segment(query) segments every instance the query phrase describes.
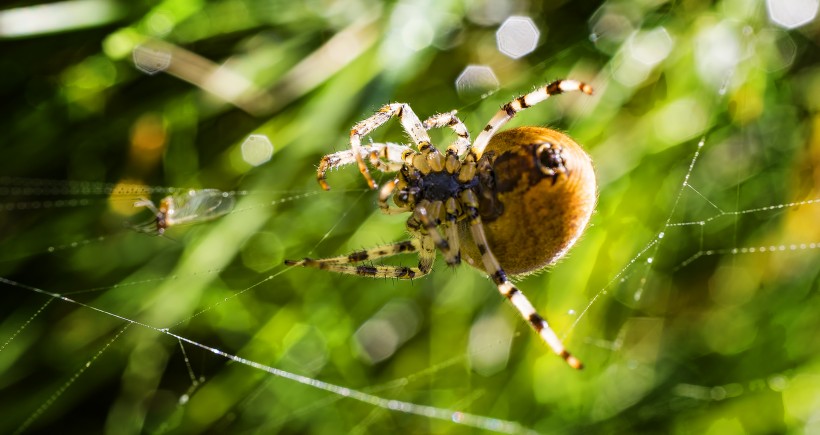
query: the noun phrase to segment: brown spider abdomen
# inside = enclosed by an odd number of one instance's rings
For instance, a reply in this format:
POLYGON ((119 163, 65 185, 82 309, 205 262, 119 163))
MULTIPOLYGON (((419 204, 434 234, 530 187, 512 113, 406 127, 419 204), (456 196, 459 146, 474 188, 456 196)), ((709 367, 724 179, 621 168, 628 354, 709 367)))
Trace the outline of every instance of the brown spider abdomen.
MULTIPOLYGON (((537 272, 561 258, 583 232, 593 211, 597 196, 597 185, 591 159, 582 148, 565 134, 547 128, 535 127, 521 127, 499 133, 493 137, 486 148, 485 155, 489 155, 494 174, 493 181, 483 196, 494 199, 483 202, 480 210, 490 249, 504 270, 511 275, 521 275, 537 272)), ((469 264, 483 270, 481 256, 466 226, 461 227, 463 255, 469 264)))

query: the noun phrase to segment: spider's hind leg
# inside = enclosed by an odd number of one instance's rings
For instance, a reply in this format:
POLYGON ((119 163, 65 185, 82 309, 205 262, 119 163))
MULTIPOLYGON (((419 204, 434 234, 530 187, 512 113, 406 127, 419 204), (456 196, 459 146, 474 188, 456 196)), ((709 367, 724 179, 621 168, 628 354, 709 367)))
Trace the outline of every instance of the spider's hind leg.
POLYGON ((418 245, 412 240, 399 242, 380 246, 364 250, 353 252, 347 255, 320 259, 314 259, 306 258, 302 260, 285 260, 285 264, 291 266, 299 266, 325 268, 323 265, 354 263, 383 258, 400 254, 418 252, 418 245))
POLYGON ((413 279, 428 274, 432 268, 435 252, 433 245, 425 240, 415 239, 354 252, 347 255, 322 259, 315 259, 307 258, 300 260, 286 260, 284 265, 293 266, 311 267, 338 273, 379 278, 413 279), (419 252, 419 262, 418 267, 410 267, 387 265, 354 265, 357 263, 368 260, 374 260, 400 254, 419 252))
POLYGON ((482 257, 484 269, 490 276, 501 294, 511 302, 523 317, 555 353, 563 359, 572 367, 576 369, 582 369, 583 365, 579 360, 567 351, 561 340, 549 325, 546 319, 538 313, 523 292, 508 280, 506 274, 489 248, 481 219, 475 207, 468 207, 470 216, 470 229, 474 240, 482 257))

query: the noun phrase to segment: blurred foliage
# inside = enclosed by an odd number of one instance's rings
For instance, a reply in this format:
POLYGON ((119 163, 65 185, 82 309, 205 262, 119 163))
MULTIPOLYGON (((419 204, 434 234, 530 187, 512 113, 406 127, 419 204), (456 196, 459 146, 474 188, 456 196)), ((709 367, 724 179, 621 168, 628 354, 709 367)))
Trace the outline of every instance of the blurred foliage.
MULTIPOLYGON (((240 364, 164 333, 160 329, 257 363, 384 398, 487 417, 483 429, 507 428, 488 419, 511 421, 538 432, 805 433, 820 431, 820 271, 817 248, 820 243, 820 26, 816 19, 790 30, 771 21, 772 4, 748 0, 662 2, 406 1, 141 1, 128 4, 97 0, 62 4, 85 4, 83 12, 61 12, 14 1, 0 10, 3 158, 0 162, 0 295, 0 431, 104 432, 469 433, 476 428, 360 402, 240 364), (508 99, 560 76, 591 82, 596 96, 564 95, 522 113, 511 125, 547 125, 567 131, 593 155, 600 181, 599 205, 590 228, 568 257, 546 272, 519 283, 588 368, 575 373, 544 347, 484 276, 465 266, 450 271, 440 260, 431 276, 410 282, 366 279, 282 266, 283 258, 336 255, 404 238, 403 217, 378 214, 375 197, 353 166, 330 174, 331 192, 319 192, 314 170, 322 155, 345 148, 349 127, 388 101, 408 102, 421 117, 456 108, 474 135, 508 99), (132 205, 140 196, 155 200, 188 188, 217 188, 237 195, 235 211, 217 220, 170 228, 162 238, 132 230, 151 214, 132 205), (496 49, 496 30, 508 15, 530 16, 541 33, 535 51, 514 61, 496 49), (496 92, 456 92, 456 78, 470 64, 490 66, 501 86, 496 92), (243 161, 242 144, 250 134, 265 134, 274 146, 273 159, 257 167, 243 161), (29 28, 55 21, 78 27, 12 35, 8 18, 27 7, 29 28)), ((374 133, 373 141, 402 140, 395 121, 374 133)), ((435 132, 440 148, 451 137, 435 132)))

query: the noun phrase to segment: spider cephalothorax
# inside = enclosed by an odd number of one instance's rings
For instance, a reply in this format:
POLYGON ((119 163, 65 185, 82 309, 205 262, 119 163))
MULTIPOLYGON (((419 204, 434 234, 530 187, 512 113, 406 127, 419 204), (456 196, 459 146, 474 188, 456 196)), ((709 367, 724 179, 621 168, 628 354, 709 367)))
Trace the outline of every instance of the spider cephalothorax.
POLYGON ((411 212, 406 224, 412 240, 359 251, 340 257, 289 261, 285 264, 319 268, 342 273, 376 277, 413 278, 430 273, 437 249, 451 266, 463 261, 489 274, 497 286, 553 350, 575 368, 581 368, 581 362, 567 352, 560 340, 523 294, 507 279, 507 274, 520 275, 536 272, 557 261, 578 238, 588 222, 596 201, 596 182, 590 158, 571 138, 557 131, 539 127, 522 127, 495 134, 517 112, 564 91, 581 91, 591 95, 591 86, 573 80, 559 80, 503 105, 472 144, 466 128, 453 111, 436 115, 422 122, 405 103, 387 104, 371 117, 355 125, 350 134, 351 149, 324 156, 316 175, 323 188, 328 189, 325 177, 327 170, 356 162, 371 188, 376 188, 365 163, 366 158, 377 171, 396 173, 380 190, 379 206, 386 213, 411 212), (390 143, 361 146, 361 138, 394 116, 399 118, 416 147, 390 143), (420 260, 417 267, 352 265, 359 262, 417 251, 420 260), (431 145, 427 129, 450 127, 459 138, 443 153, 431 145), (396 207, 387 204, 391 196, 396 207))

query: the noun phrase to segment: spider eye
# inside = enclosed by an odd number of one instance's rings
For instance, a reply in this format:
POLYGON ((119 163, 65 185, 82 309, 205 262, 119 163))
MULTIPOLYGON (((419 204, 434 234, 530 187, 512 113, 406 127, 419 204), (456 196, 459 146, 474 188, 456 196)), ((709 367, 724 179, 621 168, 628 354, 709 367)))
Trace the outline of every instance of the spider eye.
POLYGON ((564 160, 561 154, 561 151, 559 147, 550 143, 543 143, 537 147, 535 154, 536 160, 541 171, 545 173, 552 174, 564 167, 564 160))

